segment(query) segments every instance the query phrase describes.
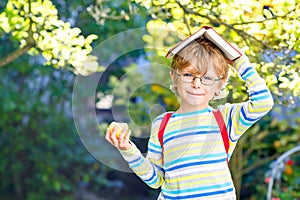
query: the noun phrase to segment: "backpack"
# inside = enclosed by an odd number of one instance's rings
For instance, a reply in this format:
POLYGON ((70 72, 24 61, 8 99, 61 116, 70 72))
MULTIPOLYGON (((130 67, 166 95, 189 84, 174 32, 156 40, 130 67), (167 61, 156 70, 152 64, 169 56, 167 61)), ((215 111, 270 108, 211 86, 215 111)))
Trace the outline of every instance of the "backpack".
MULTIPOLYGON (((225 126, 224 120, 220 111, 218 110, 214 110, 213 113, 216 120, 220 129, 224 145, 227 156, 226 160, 228 165, 228 157, 229 141, 228 134, 226 128, 226 124, 225 126)), ((173 112, 169 112, 165 114, 160 125, 159 131, 158 133, 158 137, 162 150, 162 166, 164 163, 164 148, 163 139, 164 131, 169 120, 173 112)))

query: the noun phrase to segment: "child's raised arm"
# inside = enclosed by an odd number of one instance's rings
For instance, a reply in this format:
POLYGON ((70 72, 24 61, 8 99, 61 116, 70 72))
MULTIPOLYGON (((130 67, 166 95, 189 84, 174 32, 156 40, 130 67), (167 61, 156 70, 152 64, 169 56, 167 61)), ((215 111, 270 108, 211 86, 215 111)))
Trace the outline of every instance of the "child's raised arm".
POLYGON ((244 55, 238 59, 234 62, 233 66, 237 71, 239 75, 245 82, 245 84, 248 89, 249 99, 248 101, 235 104, 225 104, 225 106, 220 106, 219 108, 222 112, 224 116, 227 127, 228 132, 231 142, 236 142, 239 137, 251 126, 269 112, 273 106, 273 99, 264 79, 260 77, 260 76, 250 62, 249 62, 248 56, 244 55))

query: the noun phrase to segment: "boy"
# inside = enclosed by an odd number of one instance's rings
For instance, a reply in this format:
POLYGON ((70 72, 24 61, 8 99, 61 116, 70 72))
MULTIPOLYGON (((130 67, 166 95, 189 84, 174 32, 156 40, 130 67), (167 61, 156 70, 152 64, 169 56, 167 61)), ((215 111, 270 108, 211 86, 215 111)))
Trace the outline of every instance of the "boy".
POLYGON ((209 41, 201 37, 180 51, 173 59, 170 73, 172 81, 172 88, 180 96, 180 108, 173 113, 166 126, 163 135, 163 149, 159 139, 158 134, 165 112, 157 117, 152 123, 151 134, 148 145, 148 153, 146 159, 129 139, 129 134, 124 129, 118 138, 114 128, 111 134, 107 129, 106 139, 119 150, 133 171, 147 184, 153 188, 162 188, 158 199, 204 199, 223 200, 236 199, 235 190, 227 162, 231 155, 240 136, 253 124, 269 112, 273 105, 272 97, 264 81, 252 66, 245 54, 232 63, 228 62, 219 48, 209 41), (221 112, 224 120, 230 144, 228 154, 226 153, 218 124, 213 114, 214 109, 208 105, 213 98, 218 98, 221 90, 228 78, 228 63, 232 64, 247 85, 250 99, 244 103, 219 105, 217 109, 221 112))

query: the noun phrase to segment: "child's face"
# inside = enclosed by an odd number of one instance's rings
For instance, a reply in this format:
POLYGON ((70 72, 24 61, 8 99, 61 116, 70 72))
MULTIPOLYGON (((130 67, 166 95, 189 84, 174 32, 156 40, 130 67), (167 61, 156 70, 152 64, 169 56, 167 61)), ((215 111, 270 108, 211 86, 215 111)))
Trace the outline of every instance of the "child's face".
POLYGON ((190 65, 182 69, 176 71, 172 70, 171 74, 172 82, 173 80, 173 85, 177 87, 177 91, 181 99, 181 107, 187 110, 198 110, 203 109, 208 107, 209 102, 220 89, 222 87, 223 81, 217 76, 213 67, 209 68, 206 74, 201 74, 198 70, 198 68, 190 65), (186 78, 191 80, 193 82, 186 82, 186 78), (200 78, 190 78, 193 77, 201 77, 203 81, 200 81, 200 78), (205 85, 206 82, 211 82, 209 85, 205 85))

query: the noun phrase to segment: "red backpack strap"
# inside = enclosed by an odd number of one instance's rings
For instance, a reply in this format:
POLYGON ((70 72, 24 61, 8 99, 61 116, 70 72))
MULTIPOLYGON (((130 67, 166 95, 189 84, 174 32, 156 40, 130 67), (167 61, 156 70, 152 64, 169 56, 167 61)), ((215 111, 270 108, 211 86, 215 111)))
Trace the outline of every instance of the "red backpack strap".
POLYGON ((221 113, 220 110, 215 110, 217 111, 213 111, 214 116, 218 124, 219 128, 221 132, 222 137, 225 149, 227 156, 227 163, 228 161, 228 156, 229 144, 229 140, 227 131, 225 123, 221 113))
POLYGON ((162 149, 162 165, 164 165, 164 148, 163 137, 166 126, 170 118, 173 113, 171 112, 169 112, 165 114, 161 122, 158 134, 158 138, 162 149))

